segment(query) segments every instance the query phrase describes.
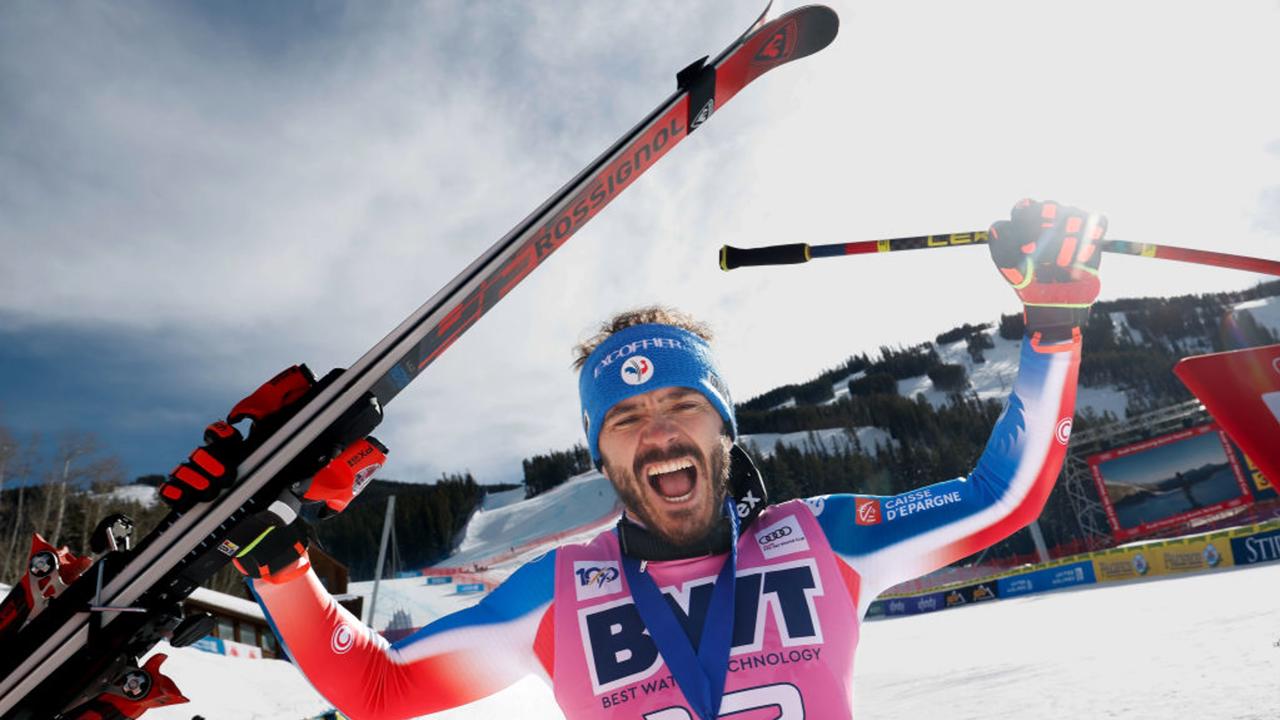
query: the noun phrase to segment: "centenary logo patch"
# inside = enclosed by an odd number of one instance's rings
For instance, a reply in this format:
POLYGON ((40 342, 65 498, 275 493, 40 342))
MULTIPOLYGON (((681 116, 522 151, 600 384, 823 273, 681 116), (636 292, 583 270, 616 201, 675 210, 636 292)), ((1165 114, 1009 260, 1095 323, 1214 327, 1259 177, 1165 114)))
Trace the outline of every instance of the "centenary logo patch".
POLYGON ((1068 444, 1072 429, 1073 421, 1071 417, 1067 417, 1060 420, 1055 430, 1055 436, 1058 442, 1064 446, 1068 444))
POLYGON ((341 624, 335 628, 331 637, 331 648, 334 653, 339 655, 344 654, 351 650, 354 645, 355 639, 354 633, 348 625, 341 624))
POLYGON ((630 385, 639 385, 645 383, 650 380, 653 376, 654 369, 652 364, 646 357, 637 355, 627 359, 623 364, 621 368, 621 376, 624 382, 630 385))
POLYGON ((881 509, 879 500, 874 498, 858 498, 856 501, 856 524, 861 525, 874 525, 881 522, 881 509))
POLYGON ((779 521, 768 526, 755 533, 755 538, 765 558, 770 559, 785 555, 808 550, 809 546, 803 530, 795 516, 788 516, 779 521))
POLYGON ((594 562, 574 561, 575 587, 577 600, 587 600, 606 596, 620 592, 622 588, 620 568, 617 562, 613 561, 594 562))

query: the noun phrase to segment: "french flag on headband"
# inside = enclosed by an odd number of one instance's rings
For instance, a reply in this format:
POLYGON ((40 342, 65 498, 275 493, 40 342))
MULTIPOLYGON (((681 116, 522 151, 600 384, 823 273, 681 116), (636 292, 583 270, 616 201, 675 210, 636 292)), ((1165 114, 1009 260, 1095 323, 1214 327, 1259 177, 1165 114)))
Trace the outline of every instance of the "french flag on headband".
POLYGON ((1237 445, 1243 450, 1272 484, 1280 483, 1280 454, 1275 449, 1280 441, 1280 344, 1255 348, 1185 358, 1175 365, 1174 372, 1200 400, 1237 445))

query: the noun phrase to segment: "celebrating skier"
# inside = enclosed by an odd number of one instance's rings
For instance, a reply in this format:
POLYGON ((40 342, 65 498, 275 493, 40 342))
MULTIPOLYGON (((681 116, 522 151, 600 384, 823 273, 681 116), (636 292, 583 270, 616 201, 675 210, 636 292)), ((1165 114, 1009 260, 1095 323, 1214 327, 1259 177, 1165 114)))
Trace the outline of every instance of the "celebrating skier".
MULTIPOLYGON (((477 605, 441 619, 391 645, 336 604, 309 569, 303 520, 272 527, 236 557, 289 656, 328 699, 352 718, 406 718, 455 707, 494 693, 530 674, 546 678, 567 718, 628 718, 660 720, 851 717, 853 660, 862 616, 879 592, 988 547, 1037 518, 1063 462, 1072 422, 1083 322, 1099 291, 1098 270, 1105 219, 1050 202, 1022 201, 990 230, 991 257, 1025 304, 1026 329, 1018 379, 973 473, 890 497, 838 494, 767 506, 762 485, 736 440, 734 407, 701 325, 678 313, 650 308, 617 316, 577 351, 582 418, 591 455, 627 508, 617 526, 584 545, 565 545, 524 566, 477 605)), ((232 466, 238 434, 218 428, 161 490, 172 503, 209 491, 232 466)), ((295 372, 278 378, 276 391, 255 393, 231 415, 266 422, 311 380, 295 372)), ((354 490, 334 494, 328 477, 330 508, 341 509, 354 490)), ((349 456, 381 456, 375 443, 349 456)), ((359 486, 368 472, 343 476, 359 486)))

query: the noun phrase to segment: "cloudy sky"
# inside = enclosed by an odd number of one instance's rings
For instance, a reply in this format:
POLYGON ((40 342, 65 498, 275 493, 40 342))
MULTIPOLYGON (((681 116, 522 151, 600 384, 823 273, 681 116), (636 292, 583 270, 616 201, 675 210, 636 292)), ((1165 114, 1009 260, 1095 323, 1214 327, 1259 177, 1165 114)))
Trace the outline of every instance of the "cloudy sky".
MULTIPOLYGON (((415 3, 257 2, 4 3, 0 27, 0 423, 23 435, 79 428, 97 431, 136 474, 167 471, 237 398, 286 365, 303 360, 319 371, 348 364, 673 90, 676 69, 729 43, 759 12, 754 3, 440 2, 415 3)), ((466 468, 487 482, 518 480, 521 457, 574 443, 581 431, 568 348, 612 311, 655 301, 683 307, 715 324, 728 382, 739 399, 810 377, 856 352, 919 341, 962 322, 986 320, 1019 307, 980 250, 894 255, 725 274, 716 267, 716 248, 796 241, 831 242, 983 228, 1021 197, 1053 198, 1108 214, 1113 237, 1280 258, 1280 104, 1272 77, 1280 62, 1280 6, 1275 2, 885 2, 835 2, 843 27, 830 49, 761 78, 640 180, 503 301, 392 405, 380 435, 393 449, 386 476, 423 481, 466 468)), ((1164 295, 1248 287, 1258 276, 1128 258, 1104 262, 1104 296, 1164 295)))

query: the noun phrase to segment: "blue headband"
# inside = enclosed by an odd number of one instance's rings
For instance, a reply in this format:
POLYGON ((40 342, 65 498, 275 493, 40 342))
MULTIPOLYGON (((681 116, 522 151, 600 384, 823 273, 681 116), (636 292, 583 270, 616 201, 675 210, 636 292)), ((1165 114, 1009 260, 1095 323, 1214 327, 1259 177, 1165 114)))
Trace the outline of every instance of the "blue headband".
POLYGON ((709 345, 695 334, 674 326, 662 324, 640 324, 620 330, 609 337, 589 355, 580 373, 579 386, 584 428, 590 453, 598 468, 602 463, 598 440, 603 418, 613 406, 626 399, 654 390, 670 387, 690 388, 703 394, 718 411, 732 437, 736 437, 736 425, 731 397, 719 373, 709 345))

